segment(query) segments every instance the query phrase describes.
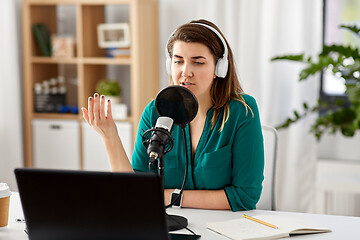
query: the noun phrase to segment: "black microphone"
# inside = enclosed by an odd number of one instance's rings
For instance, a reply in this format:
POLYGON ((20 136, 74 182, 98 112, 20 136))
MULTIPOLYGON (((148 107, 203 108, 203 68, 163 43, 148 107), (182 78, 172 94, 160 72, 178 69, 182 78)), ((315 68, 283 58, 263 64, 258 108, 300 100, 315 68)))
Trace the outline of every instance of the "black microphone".
MULTIPOLYGON (((149 130, 152 131, 152 135, 148 141, 147 152, 149 156, 150 160, 151 164, 152 163, 157 159, 161 158, 165 153, 165 151, 167 152, 171 150, 171 149, 166 149, 167 145, 171 142, 172 138, 170 134, 170 131, 173 124, 173 119, 172 119, 168 117, 158 117, 155 127, 149 130)), ((171 143, 169 147, 170 147, 173 148, 172 147, 171 143)))
MULTIPOLYGON (((184 177, 180 192, 176 197, 171 199, 171 203, 164 208, 172 207, 175 203, 179 201, 182 195, 185 186, 188 173, 189 158, 187 152, 187 143, 185 129, 186 125, 192 121, 197 114, 198 110, 198 103, 196 98, 194 94, 189 90, 183 87, 179 86, 169 86, 160 91, 157 96, 155 101, 155 105, 157 113, 161 116, 165 116, 173 119, 175 125, 178 125, 181 129, 183 133, 185 154, 186 158, 185 169, 184 177)), ((178 230, 184 228, 188 225, 188 221, 185 217, 174 215, 168 215, 168 219, 167 219, 169 231, 173 231, 178 230)), ((164 171, 160 169, 160 176, 163 176, 164 171)))

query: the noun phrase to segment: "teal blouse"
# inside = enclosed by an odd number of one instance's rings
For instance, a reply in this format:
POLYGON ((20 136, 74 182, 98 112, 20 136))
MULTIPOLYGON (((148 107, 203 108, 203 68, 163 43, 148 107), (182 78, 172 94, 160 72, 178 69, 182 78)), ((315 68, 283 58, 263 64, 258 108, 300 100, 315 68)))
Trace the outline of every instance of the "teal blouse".
MULTIPOLYGON (((204 128, 193 159, 191 159, 191 148, 189 126, 185 127, 188 149, 186 149, 189 157, 188 176, 185 189, 209 190, 220 189, 224 189, 232 210, 233 211, 255 209, 261 194, 263 177, 264 161, 264 154, 263 139, 258 108, 255 99, 248 95, 242 95, 245 101, 252 111, 248 109, 247 114, 245 106, 241 102, 234 100, 230 100, 230 113, 229 118, 221 132, 219 131, 223 117, 223 111, 220 115, 213 129, 211 129, 211 119, 213 115, 213 108, 209 109, 204 128)), ((174 141, 173 149, 164 156, 164 188, 181 188, 185 170, 185 155, 182 131, 180 127, 174 125, 171 131, 174 141)), ((148 104, 143 113, 140 121, 133 154, 132 157, 132 166, 135 172, 149 172, 148 166, 149 160, 146 149, 142 144, 141 134, 145 131, 155 126, 158 116, 155 107, 155 100, 148 104)))

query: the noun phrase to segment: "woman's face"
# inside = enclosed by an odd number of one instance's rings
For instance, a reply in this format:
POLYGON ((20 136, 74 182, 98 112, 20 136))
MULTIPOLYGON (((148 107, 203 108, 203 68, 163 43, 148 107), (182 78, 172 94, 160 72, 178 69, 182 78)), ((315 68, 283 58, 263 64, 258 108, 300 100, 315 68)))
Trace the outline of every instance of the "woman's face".
POLYGON ((212 83, 215 77, 215 62, 214 57, 211 52, 209 48, 205 45, 201 43, 188 43, 181 41, 174 42, 171 70, 172 68, 172 78, 175 84, 184 87, 188 89, 199 99, 206 98, 210 98, 210 91, 212 83))

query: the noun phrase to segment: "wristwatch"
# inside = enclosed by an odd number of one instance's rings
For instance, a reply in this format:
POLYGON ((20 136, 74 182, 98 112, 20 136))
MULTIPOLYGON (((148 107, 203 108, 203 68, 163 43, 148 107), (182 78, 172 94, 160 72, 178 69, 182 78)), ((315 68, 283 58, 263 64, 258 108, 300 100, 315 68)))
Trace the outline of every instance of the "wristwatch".
POLYGON ((171 194, 171 198, 170 203, 173 204, 174 207, 181 207, 182 203, 182 199, 183 195, 181 194, 181 190, 179 189, 175 189, 173 193, 171 194))

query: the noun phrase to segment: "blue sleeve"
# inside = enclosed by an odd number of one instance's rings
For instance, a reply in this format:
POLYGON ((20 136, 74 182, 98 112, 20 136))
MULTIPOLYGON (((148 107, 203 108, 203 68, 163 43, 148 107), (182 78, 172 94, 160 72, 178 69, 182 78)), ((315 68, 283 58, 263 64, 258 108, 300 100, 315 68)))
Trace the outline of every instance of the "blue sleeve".
MULTIPOLYGON (((252 111, 249 110, 246 116, 239 120, 235 134, 232 150, 232 162, 233 166, 232 171, 232 185, 225 187, 225 192, 229 201, 232 211, 255 209, 261 194, 263 177, 264 161, 264 152, 263 139, 259 114, 258 108, 255 99, 247 95, 243 97, 252 111)), ((229 114, 240 114, 232 112, 229 114)), ((245 107, 243 105, 243 110, 245 111, 245 107)))

